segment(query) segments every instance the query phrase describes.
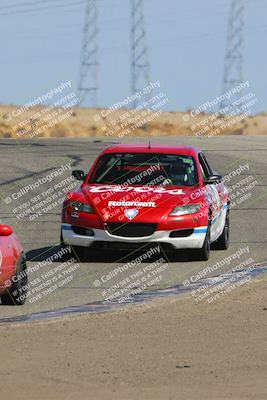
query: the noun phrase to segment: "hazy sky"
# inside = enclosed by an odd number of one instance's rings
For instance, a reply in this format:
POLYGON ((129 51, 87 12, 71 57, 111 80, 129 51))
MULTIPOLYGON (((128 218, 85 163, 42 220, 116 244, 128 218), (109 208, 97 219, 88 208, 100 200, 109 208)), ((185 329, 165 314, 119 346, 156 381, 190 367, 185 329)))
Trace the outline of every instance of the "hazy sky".
MULTIPOLYGON (((195 107, 221 94, 228 17, 230 0, 144 0, 151 68, 151 76, 153 80, 159 80, 169 99, 168 110, 183 110, 189 107, 195 107)), ((85 0, 0 0, 0 28, 1 92, 0 103, 22 104, 44 93, 62 81, 71 80, 76 87, 79 67, 82 30, 85 4, 85 0), (51 9, 35 10, 53 6, 58 6, 51 9), (62 8, 66 3, 71 5, 62 8)), ((100 106, 108 106, 125 97, 130 93, 130 0, 100 0, 100 106)), ((266 53, 266 45, 267 25, 266 21, 267 9, 267 0, 246 0, 245 60, 244 64, 245 78, 249 80, 252 89, 260 101, 254 111, 267 110, 266 53)))

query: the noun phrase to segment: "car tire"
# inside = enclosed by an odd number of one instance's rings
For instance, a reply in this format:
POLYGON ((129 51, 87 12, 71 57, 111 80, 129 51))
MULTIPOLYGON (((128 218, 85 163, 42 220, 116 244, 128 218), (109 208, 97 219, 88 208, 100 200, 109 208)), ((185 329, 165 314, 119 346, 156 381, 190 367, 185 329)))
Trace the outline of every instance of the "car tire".
MULTIPOLYGON (((3 305, 23 305, 26 301, 27 294, 28 274, 22 275, 24 276, 20 279, 13 280, 12 284, 10 288, 6 293, 1 296, 1 301, 3 305), (25 289, 23 291, 21 290, 24 286, 25 289)), ((18 262, 15 277, 19 277, 22 272, 26 271, 27 267, 26 263, 26 259, 24 255, 23 254, 18 262)))
MULTIPOLYGON (((80 246, 76 246, 70 245, 71 247, 71 252, 74 258, 78 261, 85 261, 87 253, 87 248, 80 246)), ((63 238, 62 231, 61 229, 60 240, 60 247, 62 248, 66 248, 66 246, 69 246, 64 242, 63 238)))
POLYGON ((211 246, 210 239, 210 225, 209 223, 205 239, 203 245, 201 249, 194 249, 193 252, 193 259, 196 261, 206 261, 209 259, 211 246))
MULTIPOLYGON (((60 236, 60 246, 59 244, 60 249, 64 250, 64 248, 65 250, 67 246, 68 248, 68 245, 64 242, 62 233, 62 229, 61 231, 60 236)), ((61 258, 62 261, 67 261, 70 257, 70 253, 66 254, 64 254, 61 258)))
POLYGON ((87 250, 87 248, 79 246, 72 246, 72 253, 74 257, 75 257, 77 261, 81 261, 81 262, 86 260, 87 250))
POLYGON ((217 250, 227 250, 229 246, 230 225, 230 223, 229 210, 227 210, 225 221, 225 223, 223 231, 221 235, 214 244, 214 248, 217 250))
POLYGON ((65 248, 66 246, 66 245, 63 239, 62 229, 61 228, 60 237, 60 246, 61 248, 65 248))

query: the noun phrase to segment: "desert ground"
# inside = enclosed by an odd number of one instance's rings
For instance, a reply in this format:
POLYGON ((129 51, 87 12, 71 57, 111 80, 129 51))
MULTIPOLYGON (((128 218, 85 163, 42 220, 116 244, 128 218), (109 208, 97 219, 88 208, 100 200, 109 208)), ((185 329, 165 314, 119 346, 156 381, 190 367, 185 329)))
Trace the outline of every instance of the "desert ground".
POLYGON ((99 400, 163 400, 224 400, 265 400, 267 395, 266 368, 266 337, 267 283, 266 279, 256 280, 229 294, 219 301, 211 304, 203 303, 197 304, 190 295, 157 300, 147 305, 127 308, 120 311, 55 320, 51 322, 41 322, 0 326, 1 344, 1 361, 0 371, 2 378, 1 394, 4 398, 28 400, 94 399, 99 400))

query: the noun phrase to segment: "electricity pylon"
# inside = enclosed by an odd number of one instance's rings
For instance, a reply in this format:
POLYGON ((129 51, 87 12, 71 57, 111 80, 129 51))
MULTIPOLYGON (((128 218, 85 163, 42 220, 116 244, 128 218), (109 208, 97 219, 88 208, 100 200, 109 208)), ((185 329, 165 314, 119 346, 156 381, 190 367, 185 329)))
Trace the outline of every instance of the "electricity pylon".
POLYGON ((80 70, 78 84, 78 93, 80 100, 80 104, 85 102, 92 107, 96 107, 98 103, 98 71, 99 67, 98 56, 98 6, 97 4, 98 0, 86 0, 85 19, 83 33, 80 70))
MULTIPOLYGON (((223 82, 223 94, 244 82, 243 69, 243 55, 244 33, 244 23, 245 9, 244 0, 231 0, 230 16, 228 26, 227 46, 225 60, 225 66, 223 82)), ((228 105, 232 103, 234 99, 231 97, 230 101, 226 99, 221 101, 220 106, 220 110, 223 110, 228 105)))
MULTIPOLYGON (((149 78, 150 72, 150 66, 148 58, 148 51, 146 39, 146 30, 143 11, 143 0, 131 0, 131 88, 132 94, 134 94, 145 88, 149 84, 150 80, 149 78)), ((133 103, 133 107, 135 108, 141 105, 144 101, 148 99, 147 95, 139 99, 136 99, 133 103)))

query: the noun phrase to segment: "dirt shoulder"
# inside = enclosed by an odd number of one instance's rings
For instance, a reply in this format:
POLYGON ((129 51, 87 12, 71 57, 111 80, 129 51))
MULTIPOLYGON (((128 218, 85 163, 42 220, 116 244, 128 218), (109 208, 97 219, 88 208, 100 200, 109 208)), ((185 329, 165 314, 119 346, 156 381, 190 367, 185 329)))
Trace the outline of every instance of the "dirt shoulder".
POLYGON ((36 400, 86 399, 103 400, 163 399, 214 400, 224 399, 245 400, 267 399, 266 364, 266 344, 263 337, 267 330, 266 317, 267 300, 266 295, 267 278, 265 277, 232 292, 219 301, 210 304, 204 303, 197 304, 190 295, 155 301, 147 306, 141 306, 104 314, 88 315, 60 320, 30 324, 0 326, 1 348, 1 361, 0 371, 2 379, 1 398, 36 400))

